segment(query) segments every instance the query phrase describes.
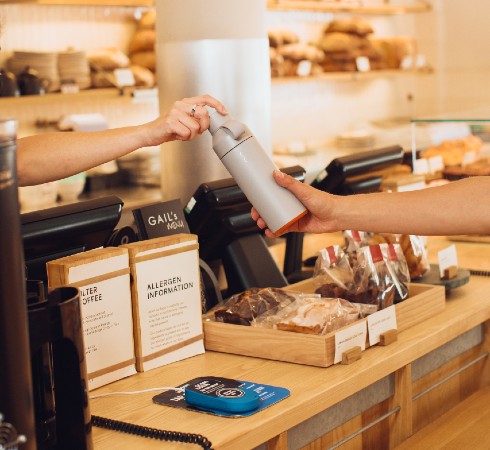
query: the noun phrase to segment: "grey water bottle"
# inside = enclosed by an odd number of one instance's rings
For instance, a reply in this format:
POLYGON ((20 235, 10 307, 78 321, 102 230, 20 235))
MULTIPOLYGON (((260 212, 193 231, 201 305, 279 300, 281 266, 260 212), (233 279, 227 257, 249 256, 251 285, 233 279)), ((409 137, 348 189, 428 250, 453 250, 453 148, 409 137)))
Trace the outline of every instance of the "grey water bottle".
POLYGON ((223 116, 213 108, 208 108, 210 116, 210 124, 209 131, 213 137, 212 142, 214 151, 235 180, 250 202, 259 213, 273 233, 280 233, 285 229, 305 215, 307 211, 303 204, 290 192, 276 183, 273 177, 273 172, 277 167, 248 128, 228 114, 223 116))

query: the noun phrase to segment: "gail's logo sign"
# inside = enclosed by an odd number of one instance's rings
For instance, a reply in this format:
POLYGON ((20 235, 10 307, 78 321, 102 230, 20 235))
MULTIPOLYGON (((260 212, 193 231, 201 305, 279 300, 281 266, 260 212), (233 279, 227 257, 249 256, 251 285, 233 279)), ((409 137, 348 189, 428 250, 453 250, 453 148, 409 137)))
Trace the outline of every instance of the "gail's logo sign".
POLYGON ((190 233, 189 228, 185 220, 183 210, 179 199, 170 201, 154 204, 133 210, 133 213, 140 237, 140 240, 152 239, 152 238, 165 236, 178 233, 190 233))
POLYGON ((152 215, 148 217, 148 221, 147 221, 150 226, 165 226, 168 230, 172 230, 181 229, 185 228, 183 220, 178 218, 180 217, 174 211, 170 211, 165 213, 156 215, 152 215))

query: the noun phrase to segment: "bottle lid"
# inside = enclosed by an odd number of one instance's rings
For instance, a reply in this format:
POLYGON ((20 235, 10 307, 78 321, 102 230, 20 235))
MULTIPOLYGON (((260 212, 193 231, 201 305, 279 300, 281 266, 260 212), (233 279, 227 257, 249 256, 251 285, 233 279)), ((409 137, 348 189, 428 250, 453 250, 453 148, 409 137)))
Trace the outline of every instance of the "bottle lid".
POLYGON ((228 121, 233 119, 232 118, 229 114, 224 115, 220 114, 217 110, 211 107, 206 106, 207 111, 208 110, 210 117, 210 122, 209 131, 212 135, 223 125, 228 121))

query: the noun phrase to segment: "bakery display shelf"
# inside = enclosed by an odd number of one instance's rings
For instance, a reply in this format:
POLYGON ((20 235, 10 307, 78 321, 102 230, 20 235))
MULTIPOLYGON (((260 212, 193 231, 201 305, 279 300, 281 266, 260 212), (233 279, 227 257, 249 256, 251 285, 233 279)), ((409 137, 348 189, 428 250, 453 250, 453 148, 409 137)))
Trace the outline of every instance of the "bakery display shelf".
POLYGON ((126 89, 122 90, 117 88, 93 88, 93 89, 80 90, 78 93, 65 93, 55 92, 42 95, 34 95, 11 97, 0 97, 0 106, 7 106, 13 102, 17 105, 29 105, 43 103, 49 103, 53 101, 65 101, 69 102, 84 99, 96 98, 101 99, 113 100, 119 99, 126 100, 130 98, 140 102, 146 101, 151 102, 156 101, 158 97, 157 88, 147 89, 126 89))
MULTIPOLYGON (((35 0, 35 3, 39 4, 52 5, 66 5, 89 6, 119 6, 140 7, 144 6, 153 7, 155 4, 155 0, 84 0, 86 1, 78 0, 35 0)), ((11 3, 18 3, 18 1, 11 0, 11 3)))
POLYGON ((427 12, 431 10, 430 4, 425 1, 411 1, 404 3, 391 4, 387 1, 381 4, 375 3, 371 4, 361 1, 356 2, 348 1, 311 0, 267 0, 267 8, 270 10, 291 10, 304 11, 363 14, 384 15, 396 15, 427 12))
POLYGON ((394 69, 388 70, 375 70, 363 72, 327 72, 319 74, 307 76, 305 76, 272 77, 272 84, 278 84, 302 81, 324 80, 331 81, 350 81, 376 79, 386 77, 392 77, 412 75, 428 75, 433 73, 432 68, 423 68, 425 69, 409 70, 394 69))
MULTIPOLYGON (((205 349, 220 352, 321 367, 327 367, 334 364, 335 348, 335 335, 340 329, 322 336, 263 328, 230 324, 208 320, 203 320, 205 349)), ((409 299, 395 305, 397 326, 397 332, 401 332, 442 312, 445 308, 445 288, 440 286, 410 283, 409 288, 409 299)), ((288 290, 300 293, 310 293, 315 291, 311 279, 288 286, 288 290)), ((344 327, 341 330, 357 325, 361 321, 366 321, 367 319, 360 320, 344 327)), ((370 342, 366 342, 367 350, 370 342)))

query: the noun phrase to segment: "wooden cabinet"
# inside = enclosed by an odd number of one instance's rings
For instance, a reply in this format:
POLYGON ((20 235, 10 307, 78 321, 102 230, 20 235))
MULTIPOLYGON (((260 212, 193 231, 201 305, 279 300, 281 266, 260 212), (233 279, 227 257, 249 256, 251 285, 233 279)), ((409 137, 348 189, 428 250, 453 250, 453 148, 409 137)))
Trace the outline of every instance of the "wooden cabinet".
MULTIPOLYGON (((148 426, 179 431, 191 431, 208 437, 217 449, 253 448, 264 443, 270 449, 296 448, 310 450, 330 448, 395 448, 415 432, 481 387, 489 384, 490 305, 488 301, 489 278, 474 276, 468 284, 451 292, 443 312, 400 333, 397 342, 385 347, 376 346, 365 351, 361 359, 350 365, 337 365, 327 368, 321 368, 208 351, 204 354, 153 370, 151 374, 138 374, 96 390, 94 394, 147 389, 156 386, 175 386, 190 378, 208 373, 211 368, 221 376, 282 386, 290 390, 292 395, 280 403, 249 417, 233 419, 233 427, 228 427, 228 419, 171 408, 164 408, 151 402, 152 393, 135 396, 96 399, 90 403, 93 414, 148 426)), ((94 427, 94 449, 99 450, 114 448, 161 448, 161 443, 94 427)), ((169 448, 178 450, 180 444, 165 443, 169 448)))

